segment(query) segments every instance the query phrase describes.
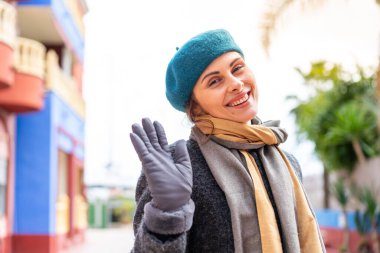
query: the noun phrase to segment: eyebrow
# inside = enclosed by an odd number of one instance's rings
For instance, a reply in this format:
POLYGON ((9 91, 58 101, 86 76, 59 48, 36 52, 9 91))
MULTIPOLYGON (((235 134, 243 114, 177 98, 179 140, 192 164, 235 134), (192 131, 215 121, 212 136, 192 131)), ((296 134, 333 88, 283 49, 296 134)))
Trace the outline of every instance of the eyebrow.
POLYGON ((232 67, 236 61, 239 61, 237 60, 241 59, 241 57, 237 57, 237 58, 233 60, 230 64, 230 67, 232 67))
POLYGON ((207 77, 215 74, 219 74, 221 72, 217 71, 213 71, 215 72, 211 72, 205 75, 202 80, 201 82, 203 82, 207 77))
MULTIPOLYGON (((214 71, 212 72, 211 72, 205 75, 202 80, 201 82, 203 82, 207 77, 211 75, 217 74, 221 73, 218 71, 214 71)), ((232 67, 236 61, 239 61, 237 60, 241 59, 241 57, 237 57, 237 58, 233 60, 230 64, 230 67, 232 67)))

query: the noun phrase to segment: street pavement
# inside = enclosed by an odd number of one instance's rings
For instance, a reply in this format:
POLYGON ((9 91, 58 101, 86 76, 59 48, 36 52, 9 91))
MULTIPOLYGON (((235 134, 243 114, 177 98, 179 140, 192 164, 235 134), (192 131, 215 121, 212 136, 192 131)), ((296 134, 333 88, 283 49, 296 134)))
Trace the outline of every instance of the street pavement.
POLYGON ((103 253, 107 252, 114 253, 129 253, 133 246, 134 238, 133 232, 132 225, 125 225, 123 226, 114 227, 103 229, 88 229, 86 232, 85 241, 83 244, 73 245, 67 250, 62 251, 62 253, 103 253))
MULTIPOLYGON (((69 248, 59 253, 124 253, 129 253, 133 247, 134 237, 132 225, 131 223, 130 225, 116 226, 104 229, 87 229, 85 237, 86 238, 84 243, 73 245, 69 248)), ((337 253, 340 251, 331 248, 326 250, 329 253, 337 253)))

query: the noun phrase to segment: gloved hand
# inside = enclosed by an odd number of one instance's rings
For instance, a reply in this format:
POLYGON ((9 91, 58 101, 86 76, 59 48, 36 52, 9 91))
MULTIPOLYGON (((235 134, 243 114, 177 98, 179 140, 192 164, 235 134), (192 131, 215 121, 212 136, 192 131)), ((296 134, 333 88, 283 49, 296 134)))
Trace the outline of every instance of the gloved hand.
POLYGON ((130 134, 130 138, 142 164, 143 170, 148 183, 152 198, 152 204, 163 211, 172 211, 176 210, 189 202, 192 190, 192 170, 185 140, 180 140, 175 143, 175 151, 173 155, 170 152, 164 129, 160 123, 156 121, 153 124, 147 117, 142 120, 143 129, 139 124, 132 124, 132 129, 133 133, 130 134))

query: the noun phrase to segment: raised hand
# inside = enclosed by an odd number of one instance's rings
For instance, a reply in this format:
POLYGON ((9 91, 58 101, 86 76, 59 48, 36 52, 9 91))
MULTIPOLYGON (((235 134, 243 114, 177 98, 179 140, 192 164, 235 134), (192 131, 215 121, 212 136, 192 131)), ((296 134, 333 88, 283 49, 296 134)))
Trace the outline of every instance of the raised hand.
POLYGON ((173 154, 171 153, 163 127, 159 122, 155 121, 153 124, 147 117, 142 120, 142 127, 136 123, 132 125, 132 132, 130 135, 131 140, 142 164, 144 173, 147 180, 152 197, 152 204, 163 211, 172 211, 177 209, 189 202, 192 189, 192 170, 185 140, 180 140, 175 143, 175 149, 173 154))

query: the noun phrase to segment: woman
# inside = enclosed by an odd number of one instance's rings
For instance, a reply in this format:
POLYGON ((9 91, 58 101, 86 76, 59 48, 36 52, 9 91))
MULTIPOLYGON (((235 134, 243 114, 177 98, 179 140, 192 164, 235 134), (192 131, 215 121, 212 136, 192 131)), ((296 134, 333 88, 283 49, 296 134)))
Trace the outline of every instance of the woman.
POLYGON ((228 32, 224 30, 212 30, 195 36, 176 52, 169 64, 166 75, 166 96, 173 107, 186 113, 194 124, 189 141, 180 140, 169 146, 162 126, 157 122, 152 123, 149 119, 143 119, 141 126, 135 123, 132 127, 131 140, 142 163, 143 171, 138 183, 136 193, 137 209, 134 221, 135 237, 134 252, 261 252, 266 253, 289 252, 315 253, 325 252, 324 246, 317 223, 301 184, 301 173, 298 163, 293 156, 280 150, 278 145, 287 139, 286 131, 278 127, 279 121, 262 122, 256 117, 258 95, 254 75, 245 62, 243 53, 228 32))

